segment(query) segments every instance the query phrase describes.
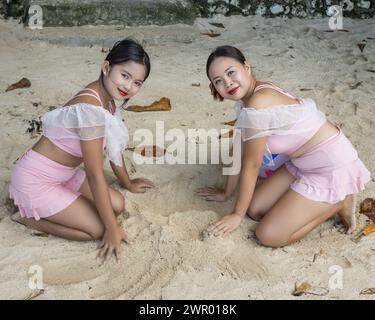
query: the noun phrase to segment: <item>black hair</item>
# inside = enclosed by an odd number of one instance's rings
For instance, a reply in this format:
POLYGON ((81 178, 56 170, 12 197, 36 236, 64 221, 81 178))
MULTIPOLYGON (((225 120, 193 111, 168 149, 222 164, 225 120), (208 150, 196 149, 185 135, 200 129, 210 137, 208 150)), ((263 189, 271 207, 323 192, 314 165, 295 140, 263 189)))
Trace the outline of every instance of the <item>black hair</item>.
POLYGON ((125 63, 129 61, 144 65, 146 70, 145 77, 145 81, 150 73, 151 66, 149 56, 140 44, 134 40, 129 38, 127 38, 120 41, 116 42, 108 54, 105 59, 109 62, 110 65, 113 65, 125 63))
MULTIPOLYGON (((206 73, 208 78, 210 79, 209 74, 209 70, 210 66, 215 59, 221 57, 227 57, 232 58, 239 62, 243 64, 245 64, 246 59, 245 58, 241 51, 235 47, 227 45, 223 46, 220 46, 215 49, 209 56, 207 60, 206 67, 206 73)), ((219 100, 222 101, 224 100, 215 88, 212 82, 210 84, 211 93, 213 96, 215 100, 219 100)))

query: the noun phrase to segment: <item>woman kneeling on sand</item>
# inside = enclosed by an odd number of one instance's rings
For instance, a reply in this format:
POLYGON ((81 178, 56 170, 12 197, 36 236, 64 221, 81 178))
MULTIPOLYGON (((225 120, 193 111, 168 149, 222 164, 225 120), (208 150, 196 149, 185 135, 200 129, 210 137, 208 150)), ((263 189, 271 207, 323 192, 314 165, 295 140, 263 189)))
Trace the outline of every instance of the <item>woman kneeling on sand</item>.
POLYGON ((302 238, 337 212, 346 227, 347 234, 355 230, 355 196, 371 178, 370 173, 359 158, 357 152, 339 128, 328 121, 312 99, 302 99, 267 81, 258 81, 253 77, 250 66, 237 48, 229 46, 223 46, 215 49, 208 58, 206 67, 207 75, 211 82, 211 90, 215 99, 223 100, 227 99, 235 101, 238 110, 235 128, 240 130, 242 142, 242 164, 240 174, 229 176, 224 190, 206 186, 197 190, 197 194, 208 200, 224 201, 232 194, 239 182, 239 193, 232 213, 225 216, 208 228, 208 232, 216 236, 229 234, 237 228, 246 214, 255 220, 260 221, 256 229, 256 236, 263 245, 274 247, 284 246, 302 238), (258 174, 264 154, 271 160, 273 153, 288 155, 290 159, 259 186, 255 188, 258 174))
POLYGON ((61 107, 47 113, 42 117, 43 134, 39 141, 21 157, 12 171, 9 194, 20 211, 11 218, 16 221, 41 231, 71 240, 101 240, 99 256, 107 258, 114 252, 119 258, 121 240, 130 243, 125 232, 118 224, 116 218, 124 209, 124 198, 121 193, 108 186, 103 171, 103 151, 109 160, 112 168, 122 187, 132 192, 145 192, 146 188, 152 188, 154 183, 145 179, 130 180, 121 154, 128 142, 128 132, 121 118, 120 108, 116 108, 114 99, 125 102, 139 91, 150 72, 150 63, 148 55, 140 45, 132 40, 126 39, 116 43, 107 56, 102 66, 99 79, 89 84, 61 107), (78 167, 83 161, 85 170, 78 167))

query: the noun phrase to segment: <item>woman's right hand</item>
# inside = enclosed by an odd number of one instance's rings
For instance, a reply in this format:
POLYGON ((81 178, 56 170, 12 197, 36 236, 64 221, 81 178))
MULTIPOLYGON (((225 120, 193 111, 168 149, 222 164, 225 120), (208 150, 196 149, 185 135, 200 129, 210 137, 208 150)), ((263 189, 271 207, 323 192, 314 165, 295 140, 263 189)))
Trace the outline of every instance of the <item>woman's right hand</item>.
POLYGON ((228 197, 224 189, 221 189, 214 186, 209 186, 205 187, 199 188, 195 190, 196 195, 200 196, 202 198, 207 201, 213 201, 222 202, 227 201, 228 197))
POLYGON ((106 229, 103 236, 102 240, 98 248, 99 250, 98 257, 103 259, 105 261, 112 255, 113 251, 118 262, 120 256, 120 252, 121 240, 129 244, 132 244, 125 232, 119 225, 115 225, 117 226, 112 229, 106 229))

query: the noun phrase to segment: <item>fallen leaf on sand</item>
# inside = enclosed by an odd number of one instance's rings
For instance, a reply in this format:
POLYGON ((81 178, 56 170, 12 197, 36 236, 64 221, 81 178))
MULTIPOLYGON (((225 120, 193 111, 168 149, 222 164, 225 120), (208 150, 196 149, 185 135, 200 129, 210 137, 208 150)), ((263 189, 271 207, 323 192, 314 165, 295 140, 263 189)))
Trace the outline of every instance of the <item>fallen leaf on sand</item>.
POLYGON ((368 288, 361 290, 360 295, 370 295, 375 294, 375 287, 371 288, 368 288))
POLYGON ((45 290, 43 289, 41 289, 31 294, 23 300, 32 300, 41 295, 44 294, 45 290))
POLYGON ((229 138, 233 137, 233 130, 229 130, 229 131, 221 135, 219 135, 219 139, 225 138, 229 138))
POLYGON ((359 48, 362 53, 366 45, 366 40, 361 41, 363 42, 357 44, 357 45, 359 48))
POLYGON ((210 22, 209 24, 219 28, 225 28, 225 26, 221 23, 210 22))
POLYGON ((133 147, 127 148, 127 150, 138 153, 139 154, 143 156, 150 157, 160 157, 165 155, 166 150, 154 145, 155 146, 151 146, 133 147))
POLYGON ((234 120, 226 122, 223 123, 223 124, 231 126, 235 126, 234 125, 237 119, 234 119, 234 120))
POLYGON ((324 296, 328 294, 329 292, 330 291, 326 288, 320 287, 312 287, 312 285, 311 284, 307 282, 303 282, 300 286, 297 286, 295 283, 295 289, 292 293, 292 295, 296 296, 300 296, 306 294, 320 296, 324 296))
POLYGON ((201 33, 201 35, 206 35, 210 37, 217 37, 221 35, 220 33, 208 32, 204 33, 201 33))
POLYGON ((192 86, 195 87, 200 87, 201 86, 200 83, 193 83, 192 86))
POLYGON ((349 88, 353 90, 354 89, 355 89, 362 84, 362 81, 360 81, 352 85, 349 85, 349 88))
POLYGON ((367 198, 361 202, 359 212, 365 215, 375 223, 375 200, 371 198, 367 198))
POLYGON ((314 89, 306 88, 300 88, 300 91, 310 91, 314 89))
POLYGON ((158 101, 156 101, 152 103, 152 104, 148 106, 144 106, 134 105, 128 107, 124 110, 135 112, 140 112, 159 111, 170 111, 171 109, 170 99, 165 97, 163 97, 158 101))
POLYGON ((292 293, 293 296, 300 296, 304 294, 310 289, 312 288, 311 284, 307 282, 303 282, 301 285, 297 286, 297 284, 295 284, 295 288, 293 292, 292 293))
POLYGON ((23 78, 16 83, 11 84, 6 90, 6 92, 19 88, 26 88, 31 86, 31 82, 26 78, 23 78))

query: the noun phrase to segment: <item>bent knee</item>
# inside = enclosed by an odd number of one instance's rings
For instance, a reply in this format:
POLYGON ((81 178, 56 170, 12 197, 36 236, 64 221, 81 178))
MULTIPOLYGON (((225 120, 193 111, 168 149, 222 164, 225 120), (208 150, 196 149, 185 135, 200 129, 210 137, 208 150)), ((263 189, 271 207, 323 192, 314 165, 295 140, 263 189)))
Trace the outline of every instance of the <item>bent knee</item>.
POLYGON ((114 190, 112 196, 111 200, 112 204, 112 207, 117 217, 118 216, 125 210, 125 200, 123 195, 119 192, 114 190))
POLYGON ((260 221, 263 217, 266 214, 263 211, 255 207, 250 205, 250 206, 247 211, 247 215, 252 219, 256 221, 260 221))
POLYGON ((86 234, 87 232, 91 239, 92 240, 101 240, 103 237, 105 230, 104 225, 101 224, 101 225, 96 226, 92 228, 91 229, 86 231, 86 234))
POLYGON ((256 229, 255 233, 257 238, 261 244, 267 247, 279 248, 284 246, 288 243, 288 239, 274 228, 275 227, 269 226, 265 226, 259 225, 256 229))

